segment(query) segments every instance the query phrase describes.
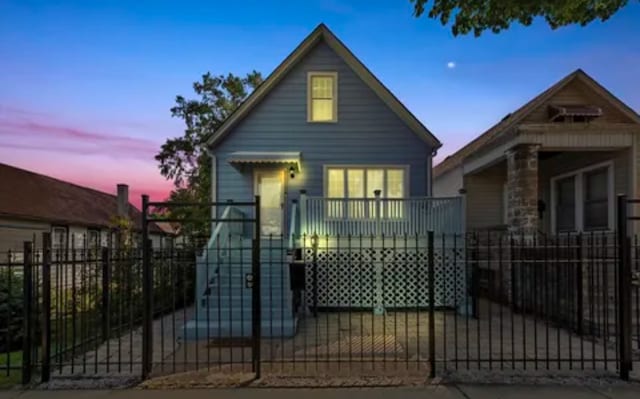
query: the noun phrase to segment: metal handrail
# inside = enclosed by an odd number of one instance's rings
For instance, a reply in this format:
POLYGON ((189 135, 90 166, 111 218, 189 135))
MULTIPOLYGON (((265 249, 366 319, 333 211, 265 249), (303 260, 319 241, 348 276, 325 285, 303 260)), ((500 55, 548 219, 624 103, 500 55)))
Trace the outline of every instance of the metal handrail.
POLYGON ((288 247, 290 250, 294 249, 295 239, 297 235, 297 231, 296 227, 297 221, 298 206, 297 202, 294 202, 291 209, 291 216, 289 232, 289 240, 288 247))

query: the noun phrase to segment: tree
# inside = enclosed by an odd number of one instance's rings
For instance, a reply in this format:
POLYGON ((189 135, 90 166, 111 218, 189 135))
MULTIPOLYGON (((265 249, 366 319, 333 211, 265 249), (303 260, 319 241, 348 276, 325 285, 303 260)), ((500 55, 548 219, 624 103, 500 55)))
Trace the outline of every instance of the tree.
MULTIPOLYGON (((210 73, 203 74, 201 81, 194 82, 193 87, 198 99, 188 99, 180 95, 176 96, 176 104, 171 109, 171 116, 184 120, 185 130, 182 136, 169 139, 164 143, 155 158, 159 163, 160 172, 164 177, 173 181, 174 187, 170 195, 170 201, 183 202, 209 202, 211 197, 211 165, 210 160, 204 149, 206 139, 217 130, 228 116, 232 113, 263 80, 259 72, 253 71, 242 77, 231 74, 214 76, 210 73)), ((201 207, 167 209, 173 216, 186 219, 181 229, 187 234, 208 235, 209 207, 201 207)))
POLYGON ((433 3, 428 13, 429 18, 438 19, 443 25, 447 25, 453 18, 452 31, 454 35, 473 33, 478 36, 488 29, 496 33, 508 28, 515 21, 527 26, 537 17, 543 17, 553 29, 567 25, 576 24, 584 26, 597 19, 604 21, 628 4, 630 0, 432 0, 410 0, 414 5, 414 13, 417 18, 423 15, 429 3, 433 3))

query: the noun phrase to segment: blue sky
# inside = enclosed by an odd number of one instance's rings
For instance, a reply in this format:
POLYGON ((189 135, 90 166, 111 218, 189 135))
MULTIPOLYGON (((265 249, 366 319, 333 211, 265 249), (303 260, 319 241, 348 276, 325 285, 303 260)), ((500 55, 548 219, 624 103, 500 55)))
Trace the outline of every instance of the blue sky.
POLYGON ((451 36, 450 28, 428 18, 414 19, 409 0, 340 1, 336 0, 280 1, 62 1, 1 0, 0 5, 0 160, 112 192, 116 182, 130 182, 135 192, 146 191, 161 197, 169 186, 158 174, 153 155, 165 138, 180 135, 183 126, 168 113, 176 94, 190 95, 192 82, 205 72, 241 74, 254 69, 267 74, 320 22, 324 22, 445 144, 437 158, 449 154, 539 92, 580 66, 637 111, 640 105, 640 5, 636 0, 606 23, 597 22, 585 27, 574 26, 553 31, 540 20, 528 28, 516 26, 499 34, 486 33, 480 38, 451 36))

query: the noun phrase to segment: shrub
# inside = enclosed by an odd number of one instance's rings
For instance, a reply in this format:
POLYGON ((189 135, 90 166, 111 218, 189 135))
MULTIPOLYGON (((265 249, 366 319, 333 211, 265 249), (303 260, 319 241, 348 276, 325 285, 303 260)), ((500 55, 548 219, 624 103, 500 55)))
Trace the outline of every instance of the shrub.
POLYGON ((22 276, 14 271, 5 270, 0 270, 0 352, 10 351, 21 345, 23 333, 23 297, 22 293, 23 289, 22 276))

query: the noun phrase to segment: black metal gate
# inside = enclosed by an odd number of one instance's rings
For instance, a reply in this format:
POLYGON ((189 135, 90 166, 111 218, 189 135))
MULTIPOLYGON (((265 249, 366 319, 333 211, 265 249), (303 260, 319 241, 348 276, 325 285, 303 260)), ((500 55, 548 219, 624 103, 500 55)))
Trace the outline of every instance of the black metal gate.
POLYGON ((261 330, 260 219, 260 199, 257 195, 253 201, 240 202, 236 201, 201 203, 150 202, 147 196, 142 196, 142 254, 144 314, 142 328, 143 345, 142 368, 142 377, 176 371, 178 351, 182 351, 183 369, 191 370, 203 368, 228 368, 255 373, 256 378, 260 377, 261 330), (167 253, 154 251, 151 227, 167 222, 177 230, 175 239, 180 239, 181 227, 188 228, 191 223, 202 224, 203 220, 210 224, 210 231, 199 240, 196 235, 186 235, 182 240, 193 240, 182 244, 196 247, 196 251, 193 268, 196 273, 192 314, 189 319, 183 314, 182 336, 178 337, 179 344, 177 349, 175 336, 166 337, 162 319, 157 316, 170 311, 173 317, 170 323, 175 325, 175 309, 159 309, 154 300, 158 297, 157 288, 163 278, 158 276, 166 265, 167 253), (171 341, 171 354, 165 355, 164 340, 171 341), (203 216, 209 212, 217 212, 211 217, 203 216))

